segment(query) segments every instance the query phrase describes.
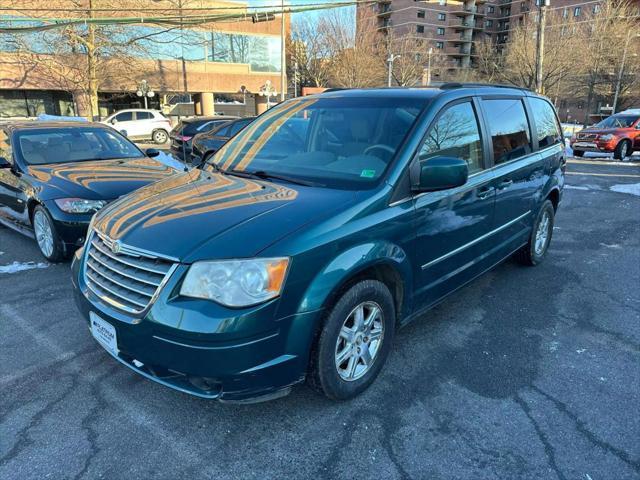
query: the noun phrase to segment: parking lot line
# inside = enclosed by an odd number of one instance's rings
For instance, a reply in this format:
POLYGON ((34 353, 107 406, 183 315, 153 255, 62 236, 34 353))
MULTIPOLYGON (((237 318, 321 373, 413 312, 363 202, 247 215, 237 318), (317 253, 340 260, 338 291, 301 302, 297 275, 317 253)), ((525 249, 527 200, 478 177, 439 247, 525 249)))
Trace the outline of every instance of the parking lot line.
POLYGON ((579 175, 592 176, 615 177, 640 178, 640 174, 620 174, 602 173, 580 172, 565 172, 565 174, 570 175, 579 175))
POLYGON ((605 161, 578 160, 572 159, 574 160, 568 160, 567 163, 572 164, 600 165, 615 166, 640 167, 640 163, 636 162, 627 162, 605 161))

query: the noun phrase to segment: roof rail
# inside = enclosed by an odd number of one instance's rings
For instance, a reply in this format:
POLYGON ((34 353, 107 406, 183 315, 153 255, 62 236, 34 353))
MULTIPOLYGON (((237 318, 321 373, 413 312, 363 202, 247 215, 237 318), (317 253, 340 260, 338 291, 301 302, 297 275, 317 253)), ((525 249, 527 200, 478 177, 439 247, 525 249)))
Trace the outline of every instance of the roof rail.
POLYGON ((448 82, 441 85, 437 88, 444 89, 466 88, 471 87, 488 87, 505 88, 530 91, 530 89, 524 87, 520 87, 515 85, 499 84, 484 83, 470 82, 448 82))

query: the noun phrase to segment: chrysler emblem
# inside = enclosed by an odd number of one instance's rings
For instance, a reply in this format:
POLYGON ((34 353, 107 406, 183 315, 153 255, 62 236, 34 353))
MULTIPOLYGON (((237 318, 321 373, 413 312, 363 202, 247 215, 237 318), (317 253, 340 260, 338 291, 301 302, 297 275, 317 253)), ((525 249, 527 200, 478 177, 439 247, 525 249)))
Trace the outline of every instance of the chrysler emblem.
POLYGON ((112 242, 111 249, 112 253, 117 254, 121 251, 121 243, 119 240, 112 242))

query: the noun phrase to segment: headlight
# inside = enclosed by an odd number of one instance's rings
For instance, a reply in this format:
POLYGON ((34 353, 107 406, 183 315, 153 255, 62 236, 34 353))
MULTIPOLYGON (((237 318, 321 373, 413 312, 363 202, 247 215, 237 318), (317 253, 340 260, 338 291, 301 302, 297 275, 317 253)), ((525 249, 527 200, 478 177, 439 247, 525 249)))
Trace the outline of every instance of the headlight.
POLYGON ((289 262, 289 258, 268 258, 258 259, 196 262, 190 267, 181 287, 180 294, 189 297, 209 299, 230 307, 245 307, 255 305, 276 297, 280 295, 284 282, 289 262))
POLYGON ((60 209, 68 213, 85 213, 94 212, 100 209, 107 204, 107 201, 99 200, 91 200, 76 198, 64 198, 54 200, 60 209))
POLYGON ((604 141, 609 141, 616 137, 613 136, 615 135, 609 134, 605 135, 603 135, 599 137, 599 140, 604 141))

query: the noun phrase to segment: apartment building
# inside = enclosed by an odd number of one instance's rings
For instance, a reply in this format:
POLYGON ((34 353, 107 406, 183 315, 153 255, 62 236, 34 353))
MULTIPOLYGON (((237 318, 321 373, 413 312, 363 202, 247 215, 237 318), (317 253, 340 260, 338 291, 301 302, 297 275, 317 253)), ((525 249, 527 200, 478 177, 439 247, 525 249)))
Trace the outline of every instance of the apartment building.
MULTIPOLYGON (((376 20, 377 28, 384 32, 392 31, 397 35, 410 36, 430 42, 435 50, 445 54, 449 61, 450 70, 473 67, 476 59, 474 45, 487 38, 494 40, 498 46, 508 41, 510 32, 515 26, 538 14, 537 0, 380 0, 374 4, 361 7, 361 15, 373 15, 376 20)), ((600 7, 601 0, 552 0, 552 8, 556 11, 561 11, 565 18, 572 16, 578 19, 597 12, 600 7)))
MULTIPOLYGON (((98 112, 87 93, 87 82, 81 78, 87 71, 87 55, 81 40, 74 44, 71 31, 53 30, 28 32, 0 31, 0 117, 31 117, 43 113, 62 115, 105 116, 118 109, 136 107, 160 108, 171 103, 182 108, 180 114, 211 114, 216 110, 237 113, 239 102, 249 106, 244 113, 254 114, 251 108, 256 104, 259 111, 267 98, 256 94, 267 84, 279 93, 281 77, 281 16, 276 14, 257 22, 249 15, 242 19, 234 18, 204 25, 190 24, 190 19, 202 15, 247 13, 247 3, 215 0, 53 0, 45 6, 41 0, 1 0, 0 28, 36 25, 38 18, 57 17, 71 20, 75 17, 142 17, 173 16, 172 24, 140 23, 100 27, 96 80, 98 84, 98 112), (138 93, 142 83, 154 94, 143 99, 138 93), (35 18, 33 24, 14 22, 19 17, 35 18)), ((76 30, 78 37, 88 37, 87 26, 78 25, 76 30)), ((285 15, 285 32, 289 31, 289 16, 285 15)))

